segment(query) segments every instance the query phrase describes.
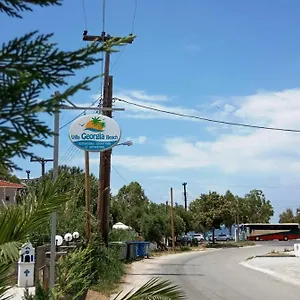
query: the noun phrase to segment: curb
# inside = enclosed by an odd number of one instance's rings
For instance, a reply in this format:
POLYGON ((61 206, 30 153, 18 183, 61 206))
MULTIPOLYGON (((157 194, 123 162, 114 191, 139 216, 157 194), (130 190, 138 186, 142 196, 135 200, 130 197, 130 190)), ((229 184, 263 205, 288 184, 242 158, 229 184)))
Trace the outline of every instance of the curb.
POLYGON ((241 263, 238 263, 244 267, 260 272, 271 276, 283 282, 284 282, 295 285, 299 287, 300 285, 300 284, 299 280, 293 278, 288 276, 277 273, 271 270, 266 269, 259 267, 253 266, 250 264, 246 262, 240 262, 241 263))
POLYGON ((293 257, 297 257, 294 255, 277 255, 279 256, 273 255, 257 255, 253 258, 284 258, 293 257))

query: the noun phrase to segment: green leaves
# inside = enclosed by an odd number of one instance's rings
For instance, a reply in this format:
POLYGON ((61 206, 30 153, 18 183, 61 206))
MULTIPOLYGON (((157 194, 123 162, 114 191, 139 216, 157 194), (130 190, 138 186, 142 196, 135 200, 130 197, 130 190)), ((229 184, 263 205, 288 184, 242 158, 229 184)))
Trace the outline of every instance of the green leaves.
POLYGON ((25 242, 32 231, 48 220, 52 212, 60 208, 64 203, 72 198, 72 191, 63 193, 60 192, 63 176, 60 176, 54 184, 52 180, 46 181, 35 188, 30 188, 22 203, 16 206, 1 206, 0 209, 0 289, 0 298, 4 293, 7 290, 10 278, 10 270, 12 263, 18 259, 19 255, 19 248, 23 242, 25 242))
POLYGON ((88 289, 92 282, 94 275, 92 272, 92 265, 93 261, 92 250, 93 249, 88 248, 84 249, 77 249, 60 258, 57 265, 57 270, 56 283, 54 287, 54 291, 55 299, 76 299, 80 296, 88 289))
MULTIPOLYGON (((56 43, 51 42, 53 34, 39 34, 37 30, 3 44, 0 53, 0 157, 1 165, 5 165, 12 169, 20 169, 10 159, 15 156, 25 158, 34 154, 27 148, 37 145, 48 147, 50 146, 46 140, 53 135, 52 130, 39 118, 38 113, 53 114, 59 105, 66 99, 80 90, 88 90, 90 83, 101 75, 87 77, 82 81, 65 89, 60 95, 41 100, 40 93, 45 89, 60 88, 68 84, 67 80, 80 70, 93 65, 101 60, 97 54, 106 51, 110 51, 115 45, 123 45, 131 41, 135 36, 125 37, 117 40, 113 38, 103 45, 98 42, 89 43, 87 46, 74 51, 67 51, 59 50, 56 43)), ((28 7, 23 3, 41 4, 48 1, 35 1, 6 1, 14 7, 28 7)))
POLYGON ((175 285, 169 280, 163 279, 157 277, 151 279, 135 292, 131 291, 124 296, 120 299, 118 297, 120 294, 114 299, 124 300, 174 300, 187 299, 183 291, 179 287, 175 285))
POLYGON ((22 18, 22 17, 19 12, 28 11, 32 11, 31 7, 28 5, 35 5, 44 6, 57 5, 61 5, 62 0, 1 0, 0 3, 0 12, 5 12, 8 16, 13 17, 22 18))

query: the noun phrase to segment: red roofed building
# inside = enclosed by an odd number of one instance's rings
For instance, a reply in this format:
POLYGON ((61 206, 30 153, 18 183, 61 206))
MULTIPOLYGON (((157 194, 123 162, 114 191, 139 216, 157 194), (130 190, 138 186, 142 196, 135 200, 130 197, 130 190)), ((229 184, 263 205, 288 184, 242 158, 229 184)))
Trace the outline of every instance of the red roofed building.
POLYGON ((15 183, 7 182, 9 181, 0 180, 0 205, 7 205, 16 204, 16 197, 18 190, 23 189, 24 187, 24 185, 15 183))

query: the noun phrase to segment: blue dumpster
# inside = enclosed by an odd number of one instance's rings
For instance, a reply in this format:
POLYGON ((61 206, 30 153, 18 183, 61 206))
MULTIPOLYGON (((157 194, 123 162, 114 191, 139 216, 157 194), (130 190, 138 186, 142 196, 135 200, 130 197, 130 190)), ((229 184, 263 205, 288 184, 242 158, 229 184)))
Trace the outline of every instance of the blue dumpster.
POLYGON ((150 242, 146 242, 142 241, 144 242, 137 242, 137 256, 140 257, 149 257, 149 254, 150 242))
POLYGON ((138 242, 133 241, 126 243, 128 244, 128 248, 127 257, 129 259, 136 259, 136 258, 138 255, 138 242))

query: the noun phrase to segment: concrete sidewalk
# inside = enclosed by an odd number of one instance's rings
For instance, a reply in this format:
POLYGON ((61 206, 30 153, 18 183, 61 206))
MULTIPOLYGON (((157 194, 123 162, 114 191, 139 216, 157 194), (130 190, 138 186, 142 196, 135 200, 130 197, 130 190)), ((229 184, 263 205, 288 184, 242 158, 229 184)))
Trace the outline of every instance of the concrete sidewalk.
POLYGON ((250 268, 254 270, 259 271, 274 277, 282 281, 296 285, 300 287, 300 257, 259 257, 240 263, 244 266, 250 268))

